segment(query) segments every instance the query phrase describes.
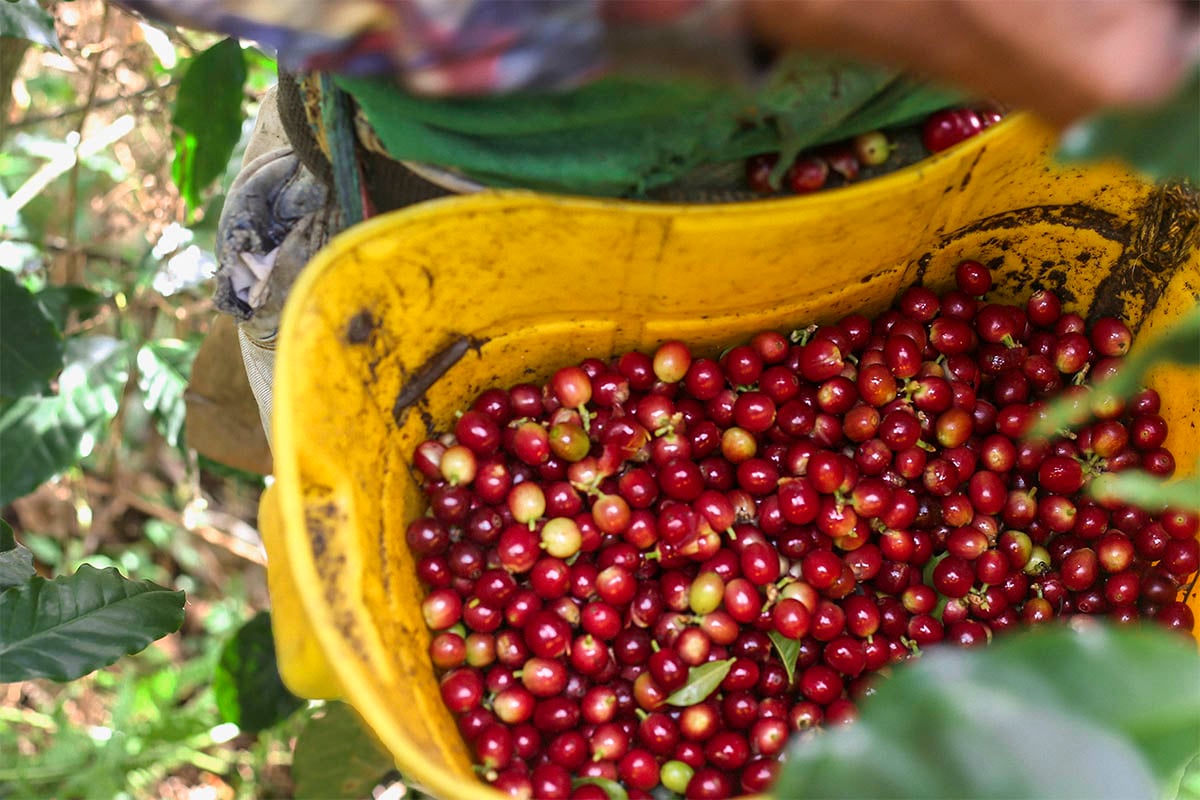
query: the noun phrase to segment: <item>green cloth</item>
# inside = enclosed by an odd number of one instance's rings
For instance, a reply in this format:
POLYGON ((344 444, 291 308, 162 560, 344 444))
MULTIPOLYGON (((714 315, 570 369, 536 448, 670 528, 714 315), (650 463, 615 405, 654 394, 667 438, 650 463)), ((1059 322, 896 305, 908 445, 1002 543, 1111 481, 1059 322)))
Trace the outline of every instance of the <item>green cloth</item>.
POLYGON ((922 84, 881 68, 822 57, 794 55, 782 57, 758 89, 750 89, 680 80, 669 81, 612 76, 568 92, 446 99, 414 96, 387 80, 339 78, 337 83, 353 97, 393 158, 455 169, 486 185, 599 196, 634 197, 675 182, 699 166, 732 162, 758 153, 779 152, 786 163, 800 150, 874 129, 905 125, 962 99, 960 94, 922 84))

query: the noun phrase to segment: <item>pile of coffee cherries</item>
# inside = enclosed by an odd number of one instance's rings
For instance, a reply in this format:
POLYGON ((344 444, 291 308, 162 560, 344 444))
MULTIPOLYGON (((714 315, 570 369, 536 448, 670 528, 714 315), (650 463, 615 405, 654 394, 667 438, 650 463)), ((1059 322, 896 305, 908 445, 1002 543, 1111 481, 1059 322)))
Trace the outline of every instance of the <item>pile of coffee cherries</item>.
POLYGON ((989 106, 977 109, 962 107, 944 109, 930 114, 919 126, 919 146, 902 148, 896 138, 906 138, 907 132, 899 131, 890 136, 887 132, 875 130, 799 153, 787 167, 778 186, 772 180, 779 162, 779 153, 765 153, 749 157, 745 163, 745 182, 750 190, 763 196, 782 193, 807 194, 832 186, 846 185, 864 176, 869 177, 904 166, 929 155, 940 152, 976 135, 1002 119, 1004 114, 996 107, 989 106), (892 155, 900 150, 898 158, 892 155))
POLYGON ((957 288, 942 295, 916 285, 875 320, 856 315, 786 335, 767 330, 711 359, 679 342, 561 368, 545 383, 484 391, 446 435, 420 443, 413 458, 430 505, 406 530, 427 594, 422 605, 443 697, 486 780, 514 797, 604 799, 619 785, 630 796, 724 797, 767 790, 793 733, 855 720, 857 703, 892 666, 934 646, 977 646, 1006 631, 1079 615, 1102 615, 1126 624, 1146 620, 1190 632, 1193 614, 1177 597, 1198 563, 1197 515, 1182 510, 1157 513, 1092 499, 1086 488, 1100 473, 1139 468, 1164 477, 1174 470, 1157 393, 1101 401, 1090 384, 1112 373, 1131 344, 1131 330, 1117 318, 1099 318, 1089 327, 1051 291, 1035 291, 1022 306, 987 302, 992 275, 977 261, 957 265, 957 288), (1049 397, 1070 396, 1087 421, 1050 439, 1029 435, 1049 397))

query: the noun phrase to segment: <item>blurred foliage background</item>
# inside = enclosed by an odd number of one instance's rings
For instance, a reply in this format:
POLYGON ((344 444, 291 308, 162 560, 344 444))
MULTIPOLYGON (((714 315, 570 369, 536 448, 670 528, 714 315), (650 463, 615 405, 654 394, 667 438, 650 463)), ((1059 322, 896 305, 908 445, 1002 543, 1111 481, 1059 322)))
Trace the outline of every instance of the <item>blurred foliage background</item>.
MULTIPOLYGON (((218 38, 155 25, 98 0, 41 4, 53 17, 58 49, 13 38, 0 39, 0 269, 34 295, 62 332, 66 376, 74 365, 84 379, 68 393, 33 399, 27 417, 66 424, 24 429, 21 450, 12 448, 11 424, 3 426, 6 496, 2 514, 45 577, 74 572, 80 565, 115 566, 128 577, 187 592, 183 626, 141 653, 68 684, 37 680, 0 685, 0 797, 209 798, 292 797, 291 749, 304 715, 259 735, 222 721, 212 679, 224 645, 240 627, 267 606, 264 560, 254 523, 263 477, 207 461, 188 446, 184 420, 185 393, 192 361, 216 317, 210 298, 214 228, 230 173, 213 183, 198 208, 188 212, 172 179, 172 103, 188 62, 218 38), (80 456, 67 470, 9 501, 12 473, 36 481, 63 448, 80 456)), ((247 49, 243 135, 230 163, 234 172, 259 103, 276 76, 271 59, 247 49)), ((21 335, 10 316, 3 335, 21 335)))

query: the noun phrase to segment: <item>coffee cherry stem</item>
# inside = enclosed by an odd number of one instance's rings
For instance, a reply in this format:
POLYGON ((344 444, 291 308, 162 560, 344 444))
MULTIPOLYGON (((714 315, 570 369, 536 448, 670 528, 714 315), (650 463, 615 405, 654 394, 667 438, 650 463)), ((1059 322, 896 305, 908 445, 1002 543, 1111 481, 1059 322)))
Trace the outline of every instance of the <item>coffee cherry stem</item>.
POLYGON ((942 622, 944 612, 949 602, 949 598, 939 593, 937 603, 930 615, 942 622))
POLYGON ((808 344, 813 334, 818 330, 819 326, 815 324, 811 324, 805 327, 794 329, 788 336, 789 340, 795 344, 802 346, 808 344))

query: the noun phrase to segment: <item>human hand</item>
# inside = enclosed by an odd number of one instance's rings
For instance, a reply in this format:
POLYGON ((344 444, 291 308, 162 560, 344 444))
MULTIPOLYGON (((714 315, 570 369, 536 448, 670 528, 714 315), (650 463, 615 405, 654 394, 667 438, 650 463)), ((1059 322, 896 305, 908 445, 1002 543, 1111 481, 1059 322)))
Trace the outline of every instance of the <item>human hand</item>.
POLYGON ((1200 54, 1200 3, 1171 0, 823 0, 748 0, 745 7, 748 24, 767 42, 781 46, 828 49, 913 70, 926 77, 971 90, 1008 105, 1029 109, 1060 127, 1104 108, 1152 104, 1168 96, 1200 54))

